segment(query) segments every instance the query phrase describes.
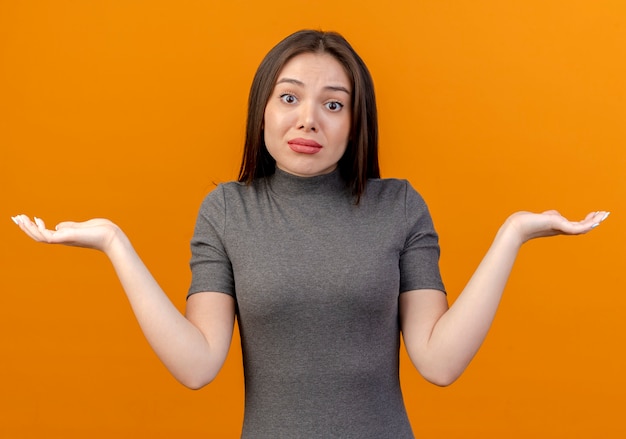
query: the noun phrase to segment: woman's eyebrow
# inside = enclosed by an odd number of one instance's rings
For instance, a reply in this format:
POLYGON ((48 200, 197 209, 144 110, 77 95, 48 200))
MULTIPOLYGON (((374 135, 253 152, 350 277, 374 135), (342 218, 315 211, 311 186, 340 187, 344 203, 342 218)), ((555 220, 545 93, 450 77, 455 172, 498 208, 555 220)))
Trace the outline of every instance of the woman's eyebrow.
MULTIPOLYGON (((302 81, 296 79, 290 78, 280 78, 276 83, 276 85, 283 83, 287 83, 296 85, 302 87, 306 86, 305 85, 302 81)), ((351 93, 346 87, 338 85, 329 85, 324 87, 324 89, 335 91, 345 92, 346 94, 350 95, 351 93)))
POLYGON ((288 78, 282 78, 278 80, 276 84, 284 83, 288 83, 304 87, 305 84, 303 82, 296 79, 288 78))
POLYGON ((328 89, 334 91, 339 91, 344 92, 349 95, 351 94, 349 90, 346 88, 342 86, 332 86, 328 85, 330 86, 326 86, 323 88, 328 89))

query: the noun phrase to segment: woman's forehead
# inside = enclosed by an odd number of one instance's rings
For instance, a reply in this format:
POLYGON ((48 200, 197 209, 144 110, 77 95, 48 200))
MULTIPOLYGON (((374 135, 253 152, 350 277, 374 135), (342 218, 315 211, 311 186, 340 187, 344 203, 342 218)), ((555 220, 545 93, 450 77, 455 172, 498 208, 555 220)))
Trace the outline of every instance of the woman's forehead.
POLYGON ((304 53, 295 56, 288 61, 279 72, 276 83, 285 82, 300 82, 303 86, 321 83, 327 85, 334 84, 351 90, 351 81, 344 65, 339 62, 335 57, 327 53, 304 53))

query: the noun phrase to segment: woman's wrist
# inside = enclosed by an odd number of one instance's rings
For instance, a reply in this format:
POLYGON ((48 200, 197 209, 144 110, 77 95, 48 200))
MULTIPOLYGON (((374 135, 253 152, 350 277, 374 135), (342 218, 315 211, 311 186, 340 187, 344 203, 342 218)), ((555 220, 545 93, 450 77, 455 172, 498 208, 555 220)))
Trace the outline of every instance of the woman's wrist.
POLYGON ((103 244, 102 248, 100 250, 104 253, 111 259, 124 250, 130 243, 128 239, 120 227, 115 224, 111 222, 106 226, 107 232, 103 244))
POLYGON ((523 227, 519 223, 519 215, 516 213, 508 217, 499 229, 496 239, 500 239, 504 241, 508 244, 518 249, 531 238, 523 234, 523 227))

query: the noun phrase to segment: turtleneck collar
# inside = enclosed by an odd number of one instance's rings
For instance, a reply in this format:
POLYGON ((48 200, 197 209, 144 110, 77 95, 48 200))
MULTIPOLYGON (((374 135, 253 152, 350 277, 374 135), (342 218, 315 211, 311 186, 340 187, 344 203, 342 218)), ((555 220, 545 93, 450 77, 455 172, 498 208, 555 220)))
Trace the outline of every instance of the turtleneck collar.
POLYGON ((345 182, 341 176, 338 168, 329 173, 317 176, 309 177, 305 177, 297 176, 276 168, 275 173, 266 179, 270 190, 280 196, 295 196, 299 197, 316 196, 335 196, 339 195, 344 196, 349 195, 350 193, 345 182))

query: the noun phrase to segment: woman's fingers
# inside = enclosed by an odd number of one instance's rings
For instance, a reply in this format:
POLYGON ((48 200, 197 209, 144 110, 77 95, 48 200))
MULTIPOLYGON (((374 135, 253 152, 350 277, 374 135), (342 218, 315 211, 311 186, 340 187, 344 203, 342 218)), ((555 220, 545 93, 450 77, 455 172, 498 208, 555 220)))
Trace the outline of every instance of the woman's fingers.
POLYGON ((35 218, 35 222, 31 221, 29 217, 25 215, 17 215, 16 217, 12 217, 15 223, 19 226, 21 230, 34 240, 41 242, 48 242, 49 236, 46 232, 45 225, 41 219, 35 218))
MULTIPOLYGON (((11 219, 20 227, 22 231, 34 240, 39 242, 54 243, 62 243, 67 241, 68 235, 67 230, 63 232, 58 227, 54 230, 47 229, 45 223, 41 218, 33 217, 32 221, 27 215, 17 215, 11 219)), ((74 223, 66 222, 62 223, 64 228, 71 228, 74 223)))
POLYGON ((579 234, 588 232, 602 223, 609 216, 610 212, 602 211, 597 211, 595 212, 590 212, 582 221, 570 221, 564 218, 559 222, 556 228, 558 231, 569 234, 579 234))
POLYGON ((35 224, 42 234, 46 231, 46 227, 44 221, 41 219, 37 217, 33 217, 34 221, 35 224))
POLYGON ((593 217, 594 221, 592 227, 596 227, 601 223, 607 219, 610 214, 610 212, 601 211, 597 211, 593 217))

